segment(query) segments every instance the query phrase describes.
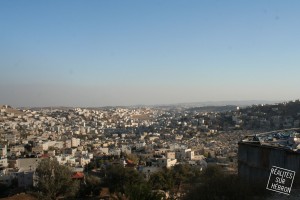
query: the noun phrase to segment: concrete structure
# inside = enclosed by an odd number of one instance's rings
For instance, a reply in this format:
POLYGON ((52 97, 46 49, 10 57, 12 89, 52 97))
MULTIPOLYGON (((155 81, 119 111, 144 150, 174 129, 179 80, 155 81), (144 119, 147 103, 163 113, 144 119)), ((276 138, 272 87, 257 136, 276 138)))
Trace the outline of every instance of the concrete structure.
POLYGON ((21 152, 25 152, 25 149, 23 145, 15 145, 17 146, 12 146, 10 149, 10 153, 13 154, 17 155, 17 156, 21 154, 21 152))
POLYGON ((131 154, 131 147, 127 145, 122 145, 121 149, 123 153, 127 154, 131 154))
POLYGON ((8 166, 8 162, 7 158, 0 158, 0 169, 5 168, 8 166))
POLYGON ((37 167, 40 160, 40 158, 23 158, 21 159, 17 159, 16 161, 16 165, 15 167, 21 171, 35 171, 36 167, 37 167))
POLYGON ((159 158, 158 157, 157 162, 159 167, 164 167, 169 168, 173 166, 177 163, 177 160, 175 159, 159 158))
POLYGON ((1 145, 0 143, 0 157, 2 158, 6 158, 7 154, 7 146, 5 145, 1 145))
POLYGON ((78 147, 80 144, 80 139, 78 138, 73 138, 71 139, 72 147, 78 147))
POLYGON ((34 172, 35 171, 21 171, 23 172, 19 172, 17 173, 18 183, 18 187, 23 188, 29 188, 33 186, 34 172))
POLYGON ((194 156, 194 152, 192 153, 191 154, 191 149, 182 148, 184 149, 179 149, 175 151, 175 155, 176 159, 181 160, 190 159, 194 156))
MULTIPOLYGON (((278 145, 275 140, 269 136, 270 143, 264 141, 263 143, 260 139, 248 140, 244 140, 238 143, 238 173, 241 178, 249 182, 256 183, 260 183, 266 186, 269 178, 271 166, 275 166, 291 170, 296 172, 296 176, 294 180, 294 184, 300 184, 300 178, 298 178, 300 174, 300 154, 298 150, 288 148, 294 144, 289 144, 291 138, 285 130, 280 132, 285 134, 286 140, 282 138, 277 139, 278 145)), ((261 134, 266 138, 266 133, 261 134)), ((276 132, 271 132, 272 136, 276 132)), ((255 135, 256 138, 261 135, 255 135)), ((294 141, 298 141, 295 138, 294 141)))
POLYGON ((173 151, 169 151, 165 153, 166 158, 171 159, 175 159, 175 152, 173 151))
POLYGON ((15 134, 6 134, 5 136, 5 140, 6 140, 11 144, 15 144, 17 142, 17 138, 15 134))

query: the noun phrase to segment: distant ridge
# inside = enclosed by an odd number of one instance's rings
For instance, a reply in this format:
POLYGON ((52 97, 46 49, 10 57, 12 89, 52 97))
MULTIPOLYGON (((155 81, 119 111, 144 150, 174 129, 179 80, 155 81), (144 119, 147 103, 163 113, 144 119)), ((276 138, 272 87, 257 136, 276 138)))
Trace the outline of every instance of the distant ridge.
POLYGON ((237 110, 237 106, 231 105, 228 105, 224 106, 209 106, 197 107, 193 107, 187 108, 187 110, 199 112, 222 112, 235 111, 237 110))
POLYGON ((96 109, 103 108, 111 108, 118 107, 122 108, 129 107, 198 107, 219 106, 237 106, 242 107, 260 104, 272 104, 284 102, 282 101, 259 100, 236 100, 232 101, 228 100, 229 101, 210 101, 196 102, 180 103, 160 104, 151 104, 153 105, 147 104, 140 104, 124 106, 117 105, 115 106, 27 106, 17 107, 20 109, 30 109, 34 110, 47 109, 57 109, 66 110, 76 108, 96 109))
POLYGON ((7 113, 12 113, 16 115, 22 115, 23 113, 23 112, 8 105, 0 105, 0 109, 5 109, 7 113))
POLYGON ((280 101, 260 100, 236 100, 234 101, 211 101, 197 102, 185 103, 167 104, 157 105, 162 107, 167 106, 173 106, 192 107, 199 107, 216 106, 233 106, 231 105, 243 107, 248 106, 260 104, 273 104, 282 102, 280 101))

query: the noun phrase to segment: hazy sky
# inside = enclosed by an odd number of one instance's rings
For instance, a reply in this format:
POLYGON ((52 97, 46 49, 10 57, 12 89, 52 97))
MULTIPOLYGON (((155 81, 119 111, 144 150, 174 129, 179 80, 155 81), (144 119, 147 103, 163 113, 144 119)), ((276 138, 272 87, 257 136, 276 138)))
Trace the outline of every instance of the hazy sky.
POLYGON ((80 106, 155 104, 206 101, 231 100, 287 100, 298 99, 300 94, 300 1, 296 0, 267 1, 259 0, 216 1, 156 0, 147 1, 141 0, 132 1, 122 0, 84 0, 80 1, 70 0, 45 1, 35 0, 0 0, 0 104, 9 104, 15 106, 45 106, 49 105, 80 106))

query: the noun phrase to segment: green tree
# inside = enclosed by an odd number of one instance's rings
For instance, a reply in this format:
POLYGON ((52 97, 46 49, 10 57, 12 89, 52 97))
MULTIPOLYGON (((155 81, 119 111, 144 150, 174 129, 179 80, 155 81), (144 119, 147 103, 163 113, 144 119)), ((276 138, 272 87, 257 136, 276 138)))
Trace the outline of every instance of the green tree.
POLYGON ((126 158, 132 161, 136 164, 138 163, 139 158, 134 154, 126 154, 126 158))
POLYGON ((239 179, 238 175, 232 174, 226 174, 218 167, 208 167, 204 172, 204 173, 200 175, 198 182, 195 182, 191 189, 190 189, 184 199, 189 200, 199 200, 197 199, 206 200, 238 200, 242 199, 246 200, 255 199, 265 199, 266 189, 265 191, 265 186, 261 187, 259 184, 255 185, 251 185, 239 179))
POLYGON ((99 178, 95 176, 89 175, 85 177, 85 184, 80 187, 80 192, 79 190, 80 196, 91 196, 98 195, 100 191, 101 186, 100 185, 101 183, 100 178, 99 178))
POLYGON ((36 184, 35 188, 40 199, 49 199, 54 200, 63 197, 70 197, 76 195, 79 188, 79 182, 72 180, 71 175, 72 177, 72 171, 67 167, 59 164, 56 160, 48 159, 43 159, 39 164, 36 170, 36 184))
POLYGON ((191 166, 187 164, 178 164, 180 165, 175 165, 171 172, 174 179, 176 185, 179 185, 183 183, 190 183, 195 181, 200 174, 200 169, 196 167, 191 166))
POLYGON ((150 176, 149 183, 151 185, 152 189, 157 190, 163 190, 165 191, 171 189, 174 185, 174 180, 170 171, 169 170, 165 170, 165 171, 155 173, 150 176))
POLYGON ((137 172, 136 170, 129 168, 124 168, 123 166, 119 165, 113 165, 108 168, 106 173, 106 177, 104 180, 104 185, 105 185, 110 188, 111 192, 119 192, 124 193, 125 191, 125 187, 129 185, 138 185, 146 182, 142 176, 142 175, 137 172))
POLYGON ((157 192, 151 191, 151 189, 147 184, 143 183, 144 184, 134 185, 128 185, 125 189, 125 193, 127 197, 131 200, 160 200, 164 199, 164 195, 157 192))
POLYGON ((96 168, 97 168, 97 166, 96 161, 93 161, 84 166, 84 171, 87 172, 88 172, 96 168))

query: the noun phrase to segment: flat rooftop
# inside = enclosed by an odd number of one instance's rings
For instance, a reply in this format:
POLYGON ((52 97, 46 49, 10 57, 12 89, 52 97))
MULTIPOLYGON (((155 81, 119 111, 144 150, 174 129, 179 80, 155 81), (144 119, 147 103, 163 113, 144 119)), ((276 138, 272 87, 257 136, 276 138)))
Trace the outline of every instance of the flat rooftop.
POLYGON ((240 142, 241 143, 248 143, 272 147, 283 148, 287 150, 289 150, 300 153, 300 128, 292 128, 294 129, 289 129, 279 130, 257 134, 245 136, 240 142))

